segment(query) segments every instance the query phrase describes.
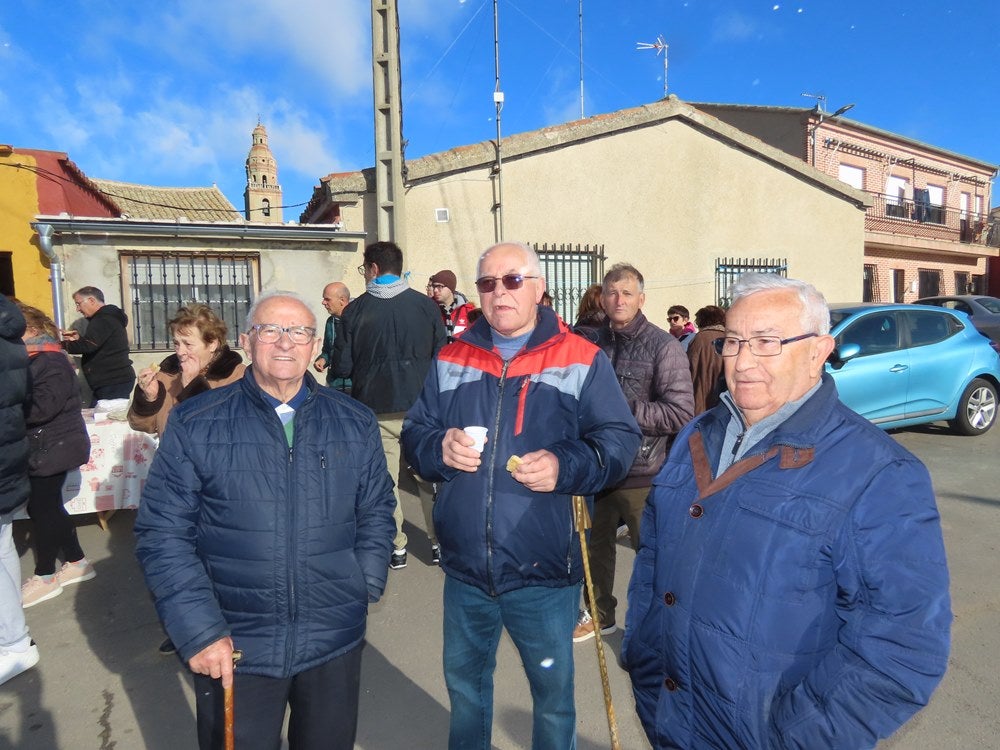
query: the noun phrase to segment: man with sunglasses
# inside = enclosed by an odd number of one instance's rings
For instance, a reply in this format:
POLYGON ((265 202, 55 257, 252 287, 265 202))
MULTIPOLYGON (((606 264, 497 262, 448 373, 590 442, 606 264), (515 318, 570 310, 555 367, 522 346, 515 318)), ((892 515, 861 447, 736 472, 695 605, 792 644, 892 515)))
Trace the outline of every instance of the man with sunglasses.
POLYGON ((290 748, 353 748, 357 718, 361 657, 368 603, 379 600, 385 585, 393 531, 393 494, 374 414, 343 393, 319 385, 308 371, 320 348, 315 316, 296 294, 276 292, 260 296, 250 309, 248 327, 239 340, 253 361, 241 380, 191 398, 175 407, 150 469, 135 527, 136 552, 166 631, 194 675, 199 745, 203 749, 222 747, 224 689, 235 684, 235 746, 242 748, 278 748, 285 711, 289 707, 290 748), (243 652, 234 676, 233 649, 243 652))
POLYGON ((770 274, 744 274, 734 286, 723 337, 717 341, 728 387, 720 404, 695 418, 679 435, 661 472, 656 476, 642 523, 641 542, 630 585, 622 659, 631 676, 638 714, 654 748, 872 748, 928 702, 947 665, 951 616, 945 553, 932 485, 926 468, 891 437, 843 405, 824 365, 834 346, 825 299, 812 285, 770 274))
POLYGON ((434 520, 441 546, 444 573, 444 670, 451 703, 450 748, 491 748, 494 658, 502 628, 506 628, 521 656, 534 701, 533 744, 537 748, 575 747, 574 667, 571 634, 576 621, 583 561, 574 527, 572 495, 591 495, 623 478, 636 455, 640 434, 607 358, 597 347, 569 330, 552 310, 539 304, 545 287, 536 253, 522 244, 504 243, 488 249, 479 260, 476 285, 484 315, 436 357, 419 398, 407 415, 402 436, 405 453, 420 475, 439 484, 434 520), (463 427, 486 426, 488 435, 481 454, 463 427))

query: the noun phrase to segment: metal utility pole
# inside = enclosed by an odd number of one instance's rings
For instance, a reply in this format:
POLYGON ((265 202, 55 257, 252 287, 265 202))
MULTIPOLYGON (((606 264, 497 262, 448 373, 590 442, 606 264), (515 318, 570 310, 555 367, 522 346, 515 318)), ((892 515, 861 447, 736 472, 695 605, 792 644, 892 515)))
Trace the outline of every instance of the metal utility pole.
POLYGON ((501 114, 504 102, 504 95, 501 89, 500 82, 499 22, 498 11, 498 0, 493 0, 494 28, 495 66, 495 86, 493 97, 496 113, 496 159, 493 170, 494 188, 495 236, 496 242, 502 242, 504 238, 502 185, 502 153, 501 130, 501 114))
POLYGON ((668 66, 668 45, 666 44, 662 35, 658 35, 656 41, 652 43, 647 43, 637 42, 637 50, 642 50, 655 49, 657 56, 663 51, 663 97, 666 98, 668 94, 668 84, 667 80, 668 66))
POLYGON ((579 0, 579 21, 580 75, 580 120, 584 119, 585 115, 584 110, 584 59, 583 54, 584 50, 583 25, 583 0, 579 0))
POLYGON ((405 169, 402 144, 401 77, 400 69, 398 8, 396 0, 372 0, 372 47, 373 69, 377 234, 378 240, 389 240, 405 248, 405 223, 403 174, 405 169))

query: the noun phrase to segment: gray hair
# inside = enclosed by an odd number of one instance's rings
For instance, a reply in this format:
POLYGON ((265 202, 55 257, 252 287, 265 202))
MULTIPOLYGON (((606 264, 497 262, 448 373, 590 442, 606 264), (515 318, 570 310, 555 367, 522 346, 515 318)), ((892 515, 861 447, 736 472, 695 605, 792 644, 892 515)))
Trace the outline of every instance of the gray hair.
POLYGON ((733 303, 758 292, 793 290, 797 295, 802 307, 800 322, 804 332, 825 335, 830 331, 830 311, 824 296, 812 285, 804 281, 782 277, 772 273, 749 272, 742 274, 730 288, 733 303))
POLYGON ((267 290, 260 293, 253 302, 248 312, 245 325, 245 332, 249 333, 252 329, 258 309, 264 302, 278 297, 292 300, 301 304, 307 311, 312 319, 311 327, 315 328, 317 324, 317 318, 311 307, 301 295, 293 291, 277 290, 267 290))
POLYGON ((492 252, 500 248, 507 247, 512 247, 518 249, 524 254, 527 267, 527 274, 541 276, 541 264, 537 254, 531 247, 521 242, 506 241, 494 245, 486 249, 478 259, 476 269, 476 278, 478 279, 481 275, 480 271, 483 262, 492 252))
POLYGON ((602 290, 607 290, 610 285, 625 278, 631 277, 635 278, 638 284, 638 288, 641 293, 644 289, 644 279, 642 274, 633 265, 626 263, 615 263, 605 275, 602 284, 602 290))

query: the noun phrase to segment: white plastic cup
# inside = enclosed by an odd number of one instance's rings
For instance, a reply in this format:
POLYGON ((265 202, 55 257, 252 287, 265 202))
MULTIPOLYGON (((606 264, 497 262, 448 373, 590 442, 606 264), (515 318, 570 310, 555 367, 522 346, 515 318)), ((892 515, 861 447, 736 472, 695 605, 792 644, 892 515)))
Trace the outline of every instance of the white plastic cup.
POLYGON ((464 428, 464 432, 475 440, 475 442, 471 447, 481 454, 483 451, 488 428, 484 426, 468 426, 464 428))

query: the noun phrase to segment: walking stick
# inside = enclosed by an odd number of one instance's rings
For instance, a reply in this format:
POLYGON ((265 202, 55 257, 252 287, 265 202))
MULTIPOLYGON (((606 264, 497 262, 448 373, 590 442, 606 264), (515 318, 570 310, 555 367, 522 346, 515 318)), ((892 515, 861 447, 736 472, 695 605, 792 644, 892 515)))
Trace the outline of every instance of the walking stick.
MULTIPOLYGON (((224 688, 224 750, 235 750, 234 717, 234 707, 233 686, 224 688)), ((232 656, 234 668, 244 654, 239 650, 234 650, 232 656)))
POLYGON ((595 608, 594 627, 595 641, 610 735, 612 750, 621 750, 616 719, 612 699, 604 650, 600 624, 597 619, 597 614, 595 606, 595 598, 590 568, 589 553, 585 530, 591 527, 591 520, 584 497, 577 495, 573 496, 575 523, 580 539, 587 597, 591 607, 595 608))

